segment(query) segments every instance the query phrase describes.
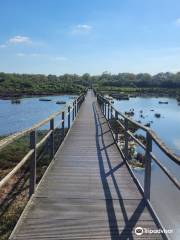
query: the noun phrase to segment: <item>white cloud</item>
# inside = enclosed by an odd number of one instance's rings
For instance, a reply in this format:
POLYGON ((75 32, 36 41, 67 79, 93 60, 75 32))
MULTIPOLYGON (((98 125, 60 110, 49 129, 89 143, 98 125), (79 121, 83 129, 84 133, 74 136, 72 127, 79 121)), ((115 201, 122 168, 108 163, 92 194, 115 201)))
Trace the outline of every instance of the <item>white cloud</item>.
POLYGON ((80 24, 76 26, 77 29, 86 31, 90 31, 92 28, 92 26, 84 24, 80 24))
POLYGON ((15 36, 11 38, 8 40, 8 43, 13 44, 24 44, 31 43, 31 39, 29 37, 25 36, 15 36))
POLYGON ((32 58, 39 57, 44 57, 44 59, 52 61, 67 61, 67 58, 63 56, 55 56, 46 54, 34 53, 27 53, 19 52, 21 53, 17 53, 16 56, 21 57, 26 57, 30 58, 34 57, 32 58))
POLYGON ((66 57, 60 56, 58 57, 54 57, 53 60, 58 61, 66 61, 68 59, 66 57))
POLYGON ((180 18, 177 18, 175 22, 177 26, 180 26, 180 18))
POLYGON ((1 43, 0 48, 6 48, 7 46, 8 45, 2 44, 1 43))
POLYGON ((43 54, 35 53, 17 53, 16 55, 20 57, 26 56, 31 57, 37 57, 42 55, 43 54))
POLYGON ((72 31, 72 33, 87 33, 91 32, 91 31, 93 27, 91 25, 83 24, 79 24, 75 26, 74 27, 72 31))
POLYGON ((42 54, 36 53, 31 53, 30 56, 35 57, 40 56, 42 54))

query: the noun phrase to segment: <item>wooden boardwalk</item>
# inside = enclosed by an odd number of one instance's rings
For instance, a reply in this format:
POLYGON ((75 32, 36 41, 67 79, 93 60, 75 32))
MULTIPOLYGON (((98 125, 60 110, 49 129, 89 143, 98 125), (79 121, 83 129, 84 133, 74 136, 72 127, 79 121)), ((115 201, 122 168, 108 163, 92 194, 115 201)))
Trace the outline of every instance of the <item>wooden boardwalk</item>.
POLYGON ((122 239, 162 239, 161 234, 145 234, 138 236, 134 232, 136 227, 140 227, 152 229, 157 229, 155 222, 148 209, 145 202, 126 165, 122 159, 112 137, 109 127, 98 106, 93 93, 89 91, 85 101, 82 106, 80 112, 63 144, 58 151, 53 162, 43 178, 37 190, 22 215, 10 239, 20 239, 24 240, 33 239, 65 239, 100 239, 104 240, 109 239, 117 240, 122 239))

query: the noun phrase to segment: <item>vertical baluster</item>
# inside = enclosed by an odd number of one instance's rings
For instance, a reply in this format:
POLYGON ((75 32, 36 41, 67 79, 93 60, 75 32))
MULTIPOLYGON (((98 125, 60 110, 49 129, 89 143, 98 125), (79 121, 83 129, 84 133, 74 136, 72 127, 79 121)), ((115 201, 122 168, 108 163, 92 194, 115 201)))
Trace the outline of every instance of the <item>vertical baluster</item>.
POLYGON ((78 111, 79 113, 79 109, 81 104, 81 97, 78 102, 78 111))
POLYGON ((65 114, 63 110, 62 115, 62 139, 64 139, 65 135, 65 126, 64 128, 65 124, 65 114))
POLYGON ((126 135, 124 136, 125 140, 124 153, 126 162, 128 159, 128 154, 129 156, 128 149, 128 143, 129 139, 128 132, 128 119, 125 118, 124 122, 125 120, 124 124, 125 130, 124 134, 126 135))
POLYGON ((70 127, 70 106, 68 106, 68 130, 70 127))
POLYGON ((146 145, 145 162, 145 168, 144 185, 144 194, 146 199, 150 200, 150 194, 151 178, 151 157, 150 153, 152 152, 152 140, 151 136, 147 131, 146 138, 146 145))
POLYGON ((77 98, 75 101, 75 118, 77 115, 77 98))
POLYGON ((72 121, 74 121, 74 117, 75 109, 75 105, 73 101, 73 110, 72 117, 72 121))
POLYGON ((110 105, 108 101, 108 121, 110 118, 110 105))
POLYGON ((78 98, 77 105, 77 114, 79 111, 79 100, 78 98))
MULTIPOLYGON (((115 141, 118 142, 118 131, 117 127, 118 125, 116 123, 115 136, 115 141)), ((115 119, 117 122, 118 118, 118 113, 115 109, 115 119)))
POLYGON ((55 157, 54 156, 54 151, 55 153, 54 148, 54 119, 51 119, 50 122, 50 130, 52 130, 52 132, 50 138, 50 146, 51 158, 55 157))
POLYGON ((79 109, 80 111, 80 107, 82 102, 82 97, 80 97, 79 104, 79 109))
POLYGON ((30 133, 30 148, 34 150, 34 152, 31 159, 30 166, 30 177, 29 192, 29 196, 30 198, 35 191, 36 185, 36 156, 37 158, 36 153, 36 130, 35 130, 30 133))

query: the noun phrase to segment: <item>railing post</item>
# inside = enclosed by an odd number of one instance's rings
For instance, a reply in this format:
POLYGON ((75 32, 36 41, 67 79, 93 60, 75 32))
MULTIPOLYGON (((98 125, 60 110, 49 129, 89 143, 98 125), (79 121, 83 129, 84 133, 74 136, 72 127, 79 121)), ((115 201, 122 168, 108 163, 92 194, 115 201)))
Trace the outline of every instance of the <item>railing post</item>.
POLYGON ((75 111, 74 106, 75 108, 74 104, 75 105, 73 101, 73 110, 72 117, 72 121, 74 121, 74 109, 75 111))
POLYGON ((78 110, 79 112, 82 102, 82 97, 81 95, 79 102, 78 110))
POLYGON ((113 109, 111 105, 111 120, 113 116, 113 109))
POLYGON ((65 114, 63 110, 62 115, 62 139, 64 139, 65 133, 65 127, 64 129, 65 123, 65 114))
POLYGON ((78 98, 77 105, 77 114, 79 111, 79 100, 78 98))
POLYGON ((31 160, 30 165, 30 177, 29 192, 29 196, 30 198, 35 191, 36 185, 36 130, 35 130, 30 133, 30 148, 34 150, 31 160))
POLYGON ((54 119, 51 119, 50 122, 50 130, 52 130, 51 136, 50 139, 50 147, 51 157, 53 160, 54 154, 54 119))
POLYGON ((77 112, 79 112, 80 98, 77 103, 77 112))
POLYGON ((152 140, 151 136, 148 131, 146 135, 146 145, 145 162, 145 168, 144 185, 144 194, 146 199, 150 200, 150 194, 151 178, 151 157, 150 153, 152 152, 152 140))
POLYGON ((110 118, 110 103, 108 101, 108 121, 110 118))
POLYGON ((68 130, 70 127, 70 106, 68 106, 68 130))
POLYGON ((102 109, 104 111, 102 111, 104 115, 105 111, 105 105, 104 100, 102 104, 102 109))
POLYGON ((75 101, 75 118, 77 114, 77 98, 75 101))
MULTIPOLYGON (((115 141, 118 142, 118 129, 116 129, 115 132, 115 141)), ((118 118, 118 113, 115 109, 115 119, 117 122, 118 118)))
POLYGON ((128 141, 129 137, 128 132, 128 119, 125 118, 124 123, 125 130, 124 135, 125 142, 124 149, 125 160, 127 161, 129 157, 128 146, 128 141))

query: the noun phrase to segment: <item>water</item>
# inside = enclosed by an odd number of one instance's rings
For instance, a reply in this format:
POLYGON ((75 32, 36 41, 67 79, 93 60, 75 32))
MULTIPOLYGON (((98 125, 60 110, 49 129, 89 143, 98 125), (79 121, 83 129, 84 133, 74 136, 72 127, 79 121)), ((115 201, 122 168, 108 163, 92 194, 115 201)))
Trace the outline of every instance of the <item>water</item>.
POLYGON ((122 112, 127 111, 130 109, 134 108, 135 112, 134 119, 139 120, 144 124, 153 121, 151 125, 151 127, 170 148, 175 152, 179 154, 180 154, 180 107, 178 104, 176 99, 170 98, 164 98, 144 97, 138 97, 134 98, 130 98, 130 100, 118 101, 115 100, 114 106, 119 110, 122 112), (158 113, 162 114, 160 118, 155 118, 153 114, 158 113), (166 101, 169 103, 167 104, 159 104, 159 101, 166 101), (140 117, 140 110, 143 110, 143 113, 144 119, 140 117), (153 110, 155 111, 150 111, 153 110))
MULTIPOLYGON (((58 101, 64 101, 67 103, 71 104, 73 100, 72 97, 75 97, 71 95, 61 95, 59 96, 50 96, 42 97, 40 98, 44 98, 51 99, 51 101, 39 101, 40 97, 23 98, 20 104, 13 104, 12 105, 11 100, 0 100, 0 135, 5 135, 13 133, 24 129, 30 127, 34 124, 38 123, 39 121, 43 120, 53 113, 57 111, 60 111, 64 106, 64 104, 60 105, 55 103, 58 101)), ((56 125, 58 122, 58 117, 55 122, 56 125)))
MULTIPOLYGON (((130 98, 130 101, 125 100, 119 101, 114 99, 114 107, 118 110, 122 112, 128 111, 133 108, 135 113, 133 118, 138 121, 140 121, 144 124, 151 122, 151 127, 173 152, 180 155, 180 107, 175 99, 171 98, 139 97, 135 98, 130 98), (162 117, 157 118, 153 115, 156 113, 160 113, 162 117), (159 101, 167 101, 169 104, 159 104, 159 101), (141 116, 140 110, 144 111, 142 112, 143 118, 141 116)), ((153 161, 152 167, 151 190, 151 200, 152 204, 160 219, 163 225, 167 229, 173 229, 173 234, 170 234, 169 239, 178 240, 180 235, 180 209, 179 205, 180 201, 180 194, 178 190, 174 186, 167 177, 157 165, 153 161)), ((179 166, 173 162, 167 157, 153 144, 153 152, 158 158, 171 172, 180 181, 180 175, 179 166)), ((135 174, 139 180, 142 186, 144 181, 144 170, 133 170, 135 174)))

